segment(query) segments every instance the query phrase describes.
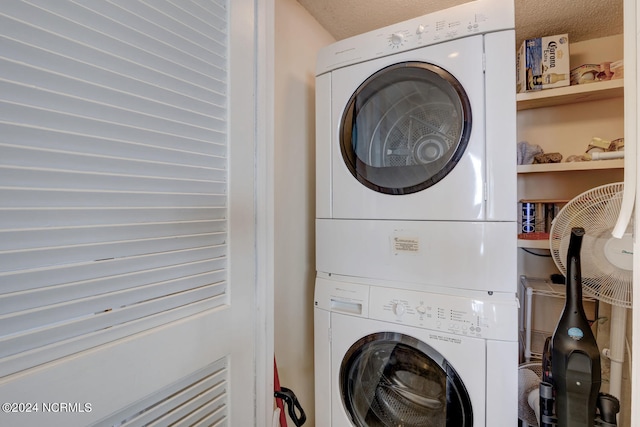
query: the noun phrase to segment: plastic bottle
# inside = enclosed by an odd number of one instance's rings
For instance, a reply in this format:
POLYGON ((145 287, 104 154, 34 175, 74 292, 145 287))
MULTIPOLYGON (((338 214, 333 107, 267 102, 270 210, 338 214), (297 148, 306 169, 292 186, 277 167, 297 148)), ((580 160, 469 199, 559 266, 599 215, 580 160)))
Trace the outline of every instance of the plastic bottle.
POLYGON ((536 84, 541 84, 545 85, 554 84, 560 81, 569 79, 569 74, 548 73, 541 76, 535 76, 534 79, 537 79, 536 84))

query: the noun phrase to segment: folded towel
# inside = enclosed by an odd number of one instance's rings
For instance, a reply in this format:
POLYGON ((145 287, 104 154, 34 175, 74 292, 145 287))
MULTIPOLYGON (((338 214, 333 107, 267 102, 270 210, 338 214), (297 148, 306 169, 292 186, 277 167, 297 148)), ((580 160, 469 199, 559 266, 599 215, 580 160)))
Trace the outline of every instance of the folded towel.
POLYGON ((525 141, 523 141, 518 143, 517 154, 517 165, 523 165, 532 164, 536 155, 543 154, 542 148, 538 145, 532 145, 525 141))

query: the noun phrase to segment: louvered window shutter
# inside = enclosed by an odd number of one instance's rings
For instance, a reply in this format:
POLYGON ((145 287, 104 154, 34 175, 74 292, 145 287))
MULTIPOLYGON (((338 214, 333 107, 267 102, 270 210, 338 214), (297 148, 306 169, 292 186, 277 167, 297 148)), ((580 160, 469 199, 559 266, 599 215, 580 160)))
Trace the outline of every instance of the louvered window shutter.
POLYGON ((0 377, 192 315, 227 303, 227 155, 227 13, 224 1, 169 2, 32 0, 3 2, 0 12, 0 377))

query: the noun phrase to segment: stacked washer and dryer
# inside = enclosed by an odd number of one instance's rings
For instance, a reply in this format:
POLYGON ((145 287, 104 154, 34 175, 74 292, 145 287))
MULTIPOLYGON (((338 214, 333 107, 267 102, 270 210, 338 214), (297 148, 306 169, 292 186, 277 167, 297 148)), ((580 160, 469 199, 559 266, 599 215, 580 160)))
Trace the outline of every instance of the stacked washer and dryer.
POLYGON ((488 427, 517 425, 518 322, 516 248, 516 137, 514 5, 512 0, 478 0, 340 41, 319 51, 316 82, 317 182, 316 208, 315 371, 316 427, 430 426, 435 427, 488 427))

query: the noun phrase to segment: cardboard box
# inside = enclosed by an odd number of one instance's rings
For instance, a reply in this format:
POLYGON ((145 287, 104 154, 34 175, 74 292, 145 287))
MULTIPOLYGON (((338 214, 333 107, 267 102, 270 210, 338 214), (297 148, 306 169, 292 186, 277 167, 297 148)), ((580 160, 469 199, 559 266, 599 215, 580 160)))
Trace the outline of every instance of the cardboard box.
POLYGON ((584 64, 571 70, 570 80, 572 85, 583 84, 590 83, 598 81, 597 77, 600 72, 600 64, 584 64))
POLYGON ((568 34, 557 35, 525 40, 520 47, 517 53, 517 93, 525 92, 565 86, 570 85, 570 59, 568 34))

